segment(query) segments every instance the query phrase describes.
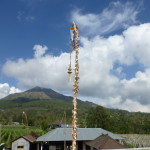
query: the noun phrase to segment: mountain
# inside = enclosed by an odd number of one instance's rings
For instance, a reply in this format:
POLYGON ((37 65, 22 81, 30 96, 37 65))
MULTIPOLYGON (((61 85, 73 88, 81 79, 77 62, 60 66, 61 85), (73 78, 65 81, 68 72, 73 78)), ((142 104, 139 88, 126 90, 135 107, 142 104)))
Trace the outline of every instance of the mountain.
MULTIPOLYGON (((66 96, 59 93, 51 89, 36 87, 21 93, 12 94, 0 100, 0 124, 4 124, 8 125, 9 123, 16 122, 22 123, 26 124, 26 119, 22 112, 25 112, 27 116, 28 122, 30 126, 37 126, 43 128, 41 129, 46 129, 49 124, 58 120, 64 122, 71 124, 72 120, 72 107, 73 109, 72 100, 73 98, 70 96, 66 96)), ((95 124, 101 123, 102 119, 108 124, 108 128, 111 132, 120 133, 150 133, 150 113, 133 112, 129 112, 124 110, 110 109, 102 109, 102 107, 95 104, 91 102, 86 101, 82 101, 78 99, 78 124, 82 127, 95 127, 95 124), (108 114, 104 116, 104 114, 108 114)))
MULTIPOLYGON (((70 124, 71 120, 72 112, 72 102, 73 98, 70 96, 66 96, 55 91, 51 89, 43 88, 39 87, 35 87, 31 89, 24 92, 12 94, 7 96, 7 97, 0 99, 0 116, 0 120, 4 120, 5 124, 12 121, 22 122, 22 112, 24 111, 28 114, 29 122, 31 125, 35 125, 39 126, 43 120, 45 122, 50 122, 58 120, 61 120, 65 110, 67 116, 67 120, 70 124), (40 120, 35 120, 35 118, 37 118, 40 120)), ((91 107, 93 107, 97 106, 97 105, 91 102, 86 101, 82 101, 78 99, 78 115, 80 116, 84 116, 91 107)))
POLYGON ((26 98, 31 100, 38 99, 58 99, 67 100, 72 98, 70 97, 68 97, 56 92, 51 89, 44 88, 40 87, 35 87, 31 89, 24 92, 18 93, 13 94, 9 95, 6 97, 0 100, 14 100, 20 98, 26 98))
MULTIPOLYGON (((55 91, 51 89, 39 87, 37 87, 39 86, 35 87, 24 92, 12 94, 9 95, 4 98, 0 99, 1 100, 12 100, 16 102, 17 100, 18 104, 20 102, 26 102, 38 100, 61 100, 67 102, 72 102, 73 97, 69 96, 66 96, 55 91)), ((82 101, 78 99, 78 103, 79 103, 87 105, 95 106, 97 105, 91 102, 86 101, 82 101)))

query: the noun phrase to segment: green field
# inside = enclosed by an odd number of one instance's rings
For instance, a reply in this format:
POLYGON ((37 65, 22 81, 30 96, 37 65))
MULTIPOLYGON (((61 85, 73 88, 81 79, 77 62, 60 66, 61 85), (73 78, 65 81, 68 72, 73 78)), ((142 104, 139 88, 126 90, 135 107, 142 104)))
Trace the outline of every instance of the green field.
POLYGON ((44 134, 44 131, 39 128, 35 127, 31 126, 33 127, 19 126, 1 126, 1 131, 0 129, 1 134, 0 132, 1 139, 0 143, 5 143, 5 147, 11 147, 11 145, 12 141, 13 141, 19 137, 25 135, 29 134, 36 135, 40 136, 40 135, 44 134))

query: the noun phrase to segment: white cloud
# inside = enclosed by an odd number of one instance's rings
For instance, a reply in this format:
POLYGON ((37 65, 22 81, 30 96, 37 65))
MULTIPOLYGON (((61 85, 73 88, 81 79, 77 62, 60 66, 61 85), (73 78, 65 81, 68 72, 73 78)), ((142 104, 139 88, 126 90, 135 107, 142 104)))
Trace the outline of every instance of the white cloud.
POLYGON ((34 51, 35 49, 34 57, 38 58, 43 56, 46 52, 48 49, 48 47, 47 46, 35 45, 33 48, 34 51))
MULTIPOLYGON (((150 104, 146 105, 144 105, 137 101, 133 101, 132 99, 127 99, 123 101, 121 97, 122 96, 116 96, 118 97, 113 97, 108 99, 108 101, 100 100, 98 103, 101 105, 106 106, 104 107, 115 108, 125 110, 136 112, 138 111, 143 112, 150 112, 150 104)), ((98 101, 97 99, 96 101, 98 101)))
POLYGON ((110 3, 109 7, 104 9, 101 13, 97 14, 90 13, 86 14, 83 14, 81 10, 78 9, 73 11, 71 17, 71 19, 75 21, 79 26, 84 35, 88 35, 103 34, 109 33, 117 29, 126 28, 129 26, 137 23, 137 16, 138 14, 141 10, 141 3, 137 3, 137 4, 130 2, 122 3, 118 1, 116 2, 114 2, 110 3))
POLYGON ((43 47, 39 45, 35 45, 34 48, 36 50, 34 56, 34 58, 25 60, 21 58, 16 61, 7 61, 3 68, 3 70, 8 76, 12 76, 18 80, 20 84, 21 85, 28 88, 36 86, 51 87, 55 89, 64 90, 66 89, 64 88, 68 88, 67 83, 67 69, 69 61, 69 59, 68 61, 69 55, 66 53, 61 54, 59 57, 54 57, 50 55, 44 55, 44 54, 47 49, 47 47, 45 46, 43 47))
MULTIPOLYGON (((80 96, 92 98, 91 100, 97 103, 102 104, 107 107, 110 107, 124 109, 132 111, 145 111, 150 112, 149 108, 150 104, 150 99, 149 101, 150 93, 150 58, 149 60, 150 54, 149 50, 150 48, 150 23, 148 23, 130 27, 121 34, 123 35, 116 35, 105 38, 98 36, 93 37, 95 38, 90 39, 83 37, 79 38, 82 45, 80 48, 79 58, 80 68, 80 96), (131 66, 135 64, 144 66, 144 71, 140 71, 135 72, 135 76, 130 79, 120 78, 112 73, 112 71, 118 71, 119 74, 127 74, 124 71, 124 66, 131 66), (114 64, 117 62, 118 64, 118 69, 114 68, 114 64)), ((59 91, 72 91, 72 83, 68 83, 67 78, 67 69, 69 62, 69 53, 63 53, 59 56, 54 56, 47 54, 45 54, 48 48, 46 46, 34 45, 35 52, 34 57, 29 59, 23 59, 21 58, 15 61, 10 60, 5 63, 3 67, 3 72, 7 75, 13 77, 18 80, 20 85, 24 87, 29 88, 36 86, 49 87, 55 89, 59 91)))
POLYGON ((10 94, 17 93, 21 92, 21 90, 12 86, 11 86, 7 83, 2 83, 4 84, 0 83, 0 98, 2 98, 10 94))

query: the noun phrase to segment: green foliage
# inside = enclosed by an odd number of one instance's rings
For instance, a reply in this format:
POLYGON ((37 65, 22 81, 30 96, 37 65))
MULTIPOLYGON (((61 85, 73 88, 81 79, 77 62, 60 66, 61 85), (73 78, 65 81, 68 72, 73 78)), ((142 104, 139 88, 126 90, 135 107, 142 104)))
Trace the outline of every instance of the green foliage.
MULTIPOLYGON (((66 116, 66 123, 67 123, 71 124, 72 120, 72 97, 65 96, 54 91, 50 89, 40 88, 41 87, 36 87, 32 89, 25 92, 10 95, 5 98, 0 100, 0 122, 4 125, 10 124, 11 122, 15 122, 24 123, 25 125, 25 120, 22 115, 22 111, 26 112, 28 119, 28 124, 31 126, 36 126, 40 127, 44 129, 53 122, 58 120, 62 120, 63 112, 65 111, 67 115, 66 116)), ((93 103, 85 102, 78 100, 78 114, 79 118, 82 118, 91 106, 94 105, 93 103)))
POLYGON ((116 110, 110 109, 110 110, 100 106, 96 106, 98 107, 94 107, 89 110, 86 116, 86 118, 83 118, 81 122, 82 122, 81 126, 83 127, 92 127, 94 128, 99 127, 110 131, 115 133, 124 134, 134 134, 132 133, 141 134, 150 134, 150 115, 149 113, 133 112, 124 111, 120 110, 116 110), (85 125, 86 123, 86 126, 85 125))
MULTIPOLYGON (((64 101, 57 99, 53 99, 49 100, 35 100, 29 101, 25 103, 19 103, 15 101, 11 100, 1 100, 0 103, 0 122, 5 125, 9 124, 10 122, 14 122, 25 123, 24 119, 22 115, 22 112, 25 111, 28 117, 28 122, 30 126, 36 126, 41 127, 45 126, 44 128, 50 124, 51 123, 57 120, 62 120, 63 112, 65 111, 67 115, 67 123, 71 123, 72 111, 72 102, 70 101, 64 101)), ((78 107, 79 116, 84 116, 84 114, 90 107, 90 105, 85 105, 84 103, 80 103, 80 101, 78 107)))
POLYGON ((98 128, 108 129, 109 127, 109 123, 110 115, 108 110, 101 106, 96 106, 98 107, 92 108, 90 109, 87 116, 86 120, 87 124, 87 127, 98 128))
MULTIPOLYGON (((35 88, 24 93, 10 95, 4 99, 0 100, 0 123, 4 125, 8 125, 14 122, 18 122, 21 124, 26 124, 26 120, 22 115, 22 111, 26 112, 29 126, 35 126, 41 129, 46 130, 49 125, 53 122, 58 120, 66 121, 66 123, 71 124, 72 120, 72 97, 67 97, 51 90, 40 88, 35 88), (62 120, 64 111, 66 112, 66 119, 62 120)), ((127 134, 129 133, 146 134, 150 134, 150 113, 141 113, 139 112, 135 113, 131 113, 127 111, 112 109, 107 109, 89 102, 84 102, 78 99, 78 123, 79 127, 89 127, 93 128, 98 127, 108 130, 115 133, 127 134)), ((26 131, 26 128, 20 127, 22 132, 18 132, 19 128, 15 130, 5 129, 4 126, 2 130, 3 132, 3 140, 9 145, 11 141, 19 135, 19 133, 24 134, 23 130, 26 131)))
POLYGON ((11 145, 12 141, 20 137, 21 136, 29 134, 35 134, 39 136, 43 134, 45 132, 39 128, 35 127, 31 127, 19 126, 2 126, 1 133, 1 142, 6 144, 4 145, 7 147, 11 147, 11 145))
POLYGON ((112 127, 111 131, 118 133, 125 134, 134 134, 132 133, 141 134, 150 134, 150 114, 148 113, 134 112, 130 112, 118 110, 110 110, 111 114, 111 123, 113 127, 112 127))

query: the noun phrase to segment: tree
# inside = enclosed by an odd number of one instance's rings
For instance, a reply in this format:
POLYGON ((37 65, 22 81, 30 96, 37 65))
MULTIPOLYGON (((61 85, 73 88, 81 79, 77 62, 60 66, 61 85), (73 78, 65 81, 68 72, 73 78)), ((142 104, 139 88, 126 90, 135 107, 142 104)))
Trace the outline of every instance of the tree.
POLYGON ((110 114, 108 110, 101 106, 96 106, 98 107, 91 108, 88 113, 86 119, 86 121, 87 127, 96 128, 101 127, 99 128, 107 129, 109 128, 110 114))

